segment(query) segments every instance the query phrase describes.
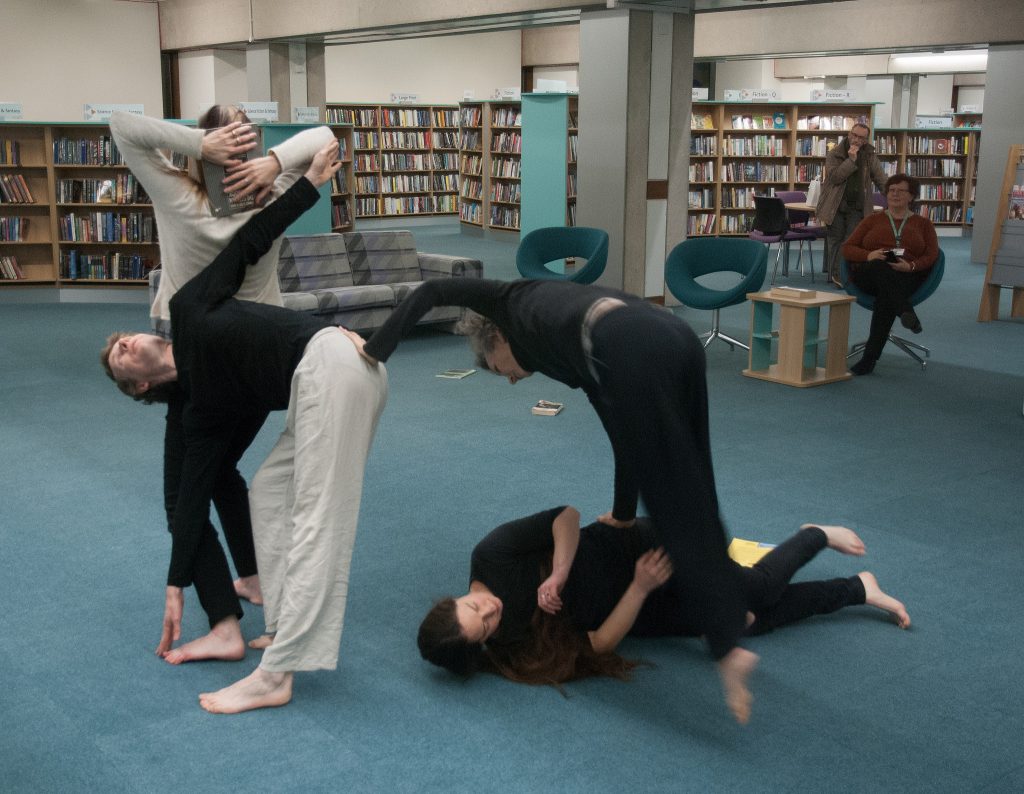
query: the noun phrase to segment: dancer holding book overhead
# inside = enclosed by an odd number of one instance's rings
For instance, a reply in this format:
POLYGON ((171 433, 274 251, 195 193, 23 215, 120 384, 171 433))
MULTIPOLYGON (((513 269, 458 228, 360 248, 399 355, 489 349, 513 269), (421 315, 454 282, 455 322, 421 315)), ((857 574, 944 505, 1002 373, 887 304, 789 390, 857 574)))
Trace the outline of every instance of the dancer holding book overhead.
POLYGON ((169 301, 175 341, 150 334, 112 334, 102 356, 105 368, 123 392, 141 400, 156 401, 168 390, 180 390, 183 399, 184 451, 165 599, 164 634, 177 640, 183 609, 183 588, 194 581, 197 567, 202 565, 203 529, 219 470, 245 440, 252 417, 287 408, 284 431, 255 476, 251 493, 255 545, 261 574, 267 629, 277 634, 257 669, 249 676, 220 691, 201 695, 201 705, 209 711, 231 713, 288 703, 295 672, 336 667, 365 463, 388 387, 383 367, 369 365, 360 357, 352 334, 314 316, 234 298, 248 266, 259 261, 286 227, 320 198, 316 187, 329 181, 339 168, 337 141, 319 152, 303 179, 247 222, 211 265, 191 280, 169 301))
MULTIPOLYGON (((319 150, 335 138, 327 126, 303 131, 261 156, 241 161, 257 144, 247 117, 237 107, 216 104, 199 117, 198 128, 118 111, 111 116, 111 133, 118 150, 151 199, 160 235, 161 279, 150 309, 152 326, 158 335, 171 338, 170 301, 176 292, 218 254, 255 212, 249 211, 218 217, 211 210, 200 159, 228 167, 225 189, 240 198, 254 195, 258 204, 280 195, 301 176, 319 150), (164 152, 178 153, 189 158, 186 169, 176 167, 164 152)), ((238 459, 257 434, 267 415, 251 415, 248 427, 238 432, 238 443, 224 461, 212 496, 238 578, 234 581, 212 523, 207 520, 195 575, 196 590, 210 623, 211 632, 174 649, 165 631, 156 652, 172 664, 201 659, 240 659, 246 650, 238 623, 242 613, 239 597, 262 604, 249 508, 247 485, 237 468, 238 459)), ((173 393, 168 400, 164 446, 164 497, 169 529, 173 525, 184 448, 181 399, 173 393)), ((258 262, 246 271, 236 298, 281 306, 277 269, 281 238, 277 238, 258 262)))
POLYGON ((673 314, 615 290, 560 281, 501 282, 476 279, 449 279, 426 282, 410 295, 365 344, 364 353, 371 361, 387 361, 402 337, 433 306, 463 306, 473 311, 462 324, 482 366, 504 376, 513 384, 537 371, 587 393, 610 439, 615 462, 614 508, 601 519, 620 528, 634 524, 639 495, 644 499, 658 536, 679 572, 672 585, 683 602, 701 604, 700 626, 718 667, 727 704, 740 723, 748 721, 752 697, 746 684, 758 657, 737 645, 745 627, 745 611, 740 586, 727 557, 725 532, 719 514, 709 438, 704 350, 691 328, 673 314))
MULTIPOLYGON (((462 597, 440 599, 423 620, 417 637, 421 653, 426 660, 464 676, 478 670, 496 673, 516 682, 553 685, 590 676, 607 676, 627 680, 635 664, 614 652, 624 636, 697 636, 700 632, 701 609, 696 604, 678 601, 679 589, 672 587, 672 562, 657 544, 655 528, 643 517, 625 530, 596 522, 580 529, 578 512, 573 507, 558 507, 500 525, 477 544, 472 553, 469 591, 462 597)), ((869 604, 890 613, 900 628, 908 628, 911 622, 904 605, 881 590, 874 576, 866 571, 852 577, 791 584, 793 574, 826 547, 855 557, 865 554, 864 544, 852 530, 838 526, 804 524, 797 533, 771 551, 750 569, 732 562, 747 611, 747 635, 758 635, 809 617, 860 604, 869 604)))

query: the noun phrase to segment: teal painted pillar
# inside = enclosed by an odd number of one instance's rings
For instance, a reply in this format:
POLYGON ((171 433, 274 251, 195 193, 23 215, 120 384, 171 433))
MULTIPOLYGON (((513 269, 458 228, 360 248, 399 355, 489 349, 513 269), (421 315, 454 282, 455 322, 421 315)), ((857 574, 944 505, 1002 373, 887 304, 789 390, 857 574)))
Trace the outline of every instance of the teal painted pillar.
MULTIPOLYGON (((326 233, 331 232, 331 181, 319 188, 321 199, 290 226, 286 230, 286 235, 300 235, 326 233)), ((269 149, 301 131, 317 125, 275 123, 259 125, 262 131, 264 152, 269 149)))
POLYGON ((566 205, 568 165, 568 131, 570 94, 539 93, 522 95, 521 221, 521 231, 523 235, 541 227, 561 227, 566 225, 566 205))

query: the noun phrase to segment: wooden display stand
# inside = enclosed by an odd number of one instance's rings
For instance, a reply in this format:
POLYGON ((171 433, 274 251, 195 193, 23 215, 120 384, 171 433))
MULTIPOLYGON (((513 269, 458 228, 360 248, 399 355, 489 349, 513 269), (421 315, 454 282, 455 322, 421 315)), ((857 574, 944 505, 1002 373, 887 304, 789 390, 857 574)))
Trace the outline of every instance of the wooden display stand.
POLYGON ((851 295, 776 287, 768 291, 746 295, 752 302, 749 368, 742 372, 746 376, 798 387, 816 386, 852 378, 845 364, 849 329, 850 305, 855 301, 851 295), (773 337, 772 323, 775 304, 780 307, 777 362, 772 364, 771 351, 773 337), (827 333, 824 339, 819 335, 820 311, 824 306, 829 309, 827 333), (824 367, 818 366, 818 345, 826 342, 824 367))
POLYGON ((1010 147, 997 213, 998 222, 994 228, 978 315, 978 322, 986 322, 998 319, 1000 294, 1001 289, 1012 289, 1011 318, 1024 318, 1024 219, 1010 218, 1011 206, 1016 203, 1024 205, 1024 199, 1013 199, 1011 195, 1015 185, 1024 186, 1024 145, 1018 144, 1010 147))

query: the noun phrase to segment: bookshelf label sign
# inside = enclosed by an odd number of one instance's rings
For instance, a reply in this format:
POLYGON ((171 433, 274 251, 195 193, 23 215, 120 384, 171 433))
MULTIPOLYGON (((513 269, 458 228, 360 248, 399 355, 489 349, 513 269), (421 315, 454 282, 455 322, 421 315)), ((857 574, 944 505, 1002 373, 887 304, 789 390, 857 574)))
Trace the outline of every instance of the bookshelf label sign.
POLYGON ((495 88, 494 99, 501 100, 520 100, 520 89, 516 87, 509 87, 507 88, 495 88))
POLYGON ((703 88, 694 87, 692 90, 692 100, 707 100, 709 97, 709 89, 705 87, 703 88))
POLYGON ((742 89, 725 89, 724 96, 725 101, 740 102, 765 101, 775 101, 779 100, 779 92, 775 89, 759 89, 746 88, 742 89))
POLYGON ((267 101, 265 102, 239 102, 238 106, 249 118, 253 122, 277 122, 279 118, 278 102, 274 101, 267 101))
POLYGON ((950 119, 944 116, 919 116, 915 116, 915 122, 914 127, 920 129, 947 129, 950 125, 950 119))
POLYGON ((305 107, 294 107, 292 110, 292 121, 298 123, 310 123, 314 124, 319 122, 319 107, 303 106, 305 107))
POLYGON ((90 121, 103 122, 108 121, 113 113, 118 111, 140 116, 144 116, 144 105, 140 103, 128 104, 90 104, 88 103, 83 105, 83 116, 85 121, 90 121))
POLYGON ((415 104, 419 102, 419 96, 417 93, 401 92, 392 92, 390 95, 391 99, 391 103, 398 104, 415 104))
POLYGON ((21 103, 7 102, 0 102, 0 120, 19 120, 23 118, 23 109, 21 103))
POLYGON ((844 102, 855 101, 854 91, 849 89, 813 89, 810 93, 810 100, 816 102, 844 102))

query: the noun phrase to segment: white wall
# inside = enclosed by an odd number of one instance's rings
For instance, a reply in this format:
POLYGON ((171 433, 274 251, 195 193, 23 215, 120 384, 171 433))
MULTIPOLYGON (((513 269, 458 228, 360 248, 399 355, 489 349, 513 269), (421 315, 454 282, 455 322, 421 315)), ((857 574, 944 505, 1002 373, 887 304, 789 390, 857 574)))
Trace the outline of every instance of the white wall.
POLYGON ((392 93, 416 93, 422 103, 456 103, 462 100, 466 90, 472 91, 475 99, 490 99, 497 88, 519 87, 521 83, 521 35, 519 30, 499 32, 325 47, 326 96, 327 102, 390 102, 392 93))
POLYGON ((0 68, 0 101, 22 103, 25 121, 83 121, 83 104, 142 103, 148 115, 161 116, 163 111, 158 10, 157 4, 100 0, 73 3, 66 0, 4 0, 0 3, 3 45, 2 64, 0 68))
POLYGON ((919 78, 918 87, 916 114, 921 115, 939 115, 950 110, 953 104, 952 98, 953 90, 953 74, 940 74, 938 75, 923 75, 919 78))
POLYGON ((960 86, 958 93, 958 105, 956 109, 958 112, 966 105, 973 105, 977 107, 977 112, 983 112, 984 107, 985 85, 978 86, 960 86))

